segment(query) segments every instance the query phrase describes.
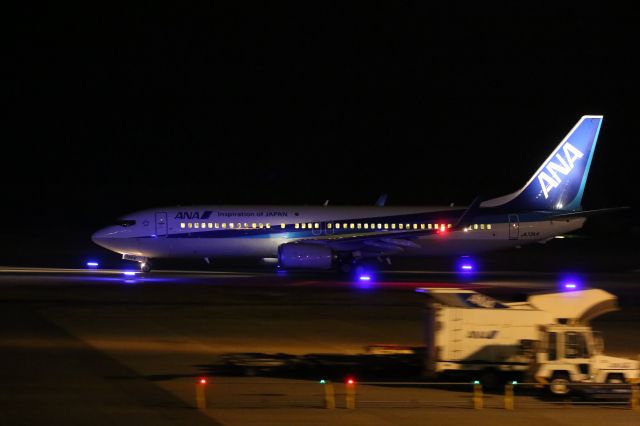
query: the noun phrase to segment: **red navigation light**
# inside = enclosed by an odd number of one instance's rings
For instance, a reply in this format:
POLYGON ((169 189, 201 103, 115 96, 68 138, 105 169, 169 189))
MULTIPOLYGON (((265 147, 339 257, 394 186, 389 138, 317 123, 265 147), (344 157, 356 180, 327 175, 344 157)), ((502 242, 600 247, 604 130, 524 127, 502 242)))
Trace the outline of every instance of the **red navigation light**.
POLYGON ((205 385, 206 383, 207 385, 207 380, 206 378, 203 378, 199 379, 199 384, 205 385))
POLYGON ((346 384, 350 385, 354 385, 355 384, 355 380, 353 378, 349 378, 346 380, 346 384))

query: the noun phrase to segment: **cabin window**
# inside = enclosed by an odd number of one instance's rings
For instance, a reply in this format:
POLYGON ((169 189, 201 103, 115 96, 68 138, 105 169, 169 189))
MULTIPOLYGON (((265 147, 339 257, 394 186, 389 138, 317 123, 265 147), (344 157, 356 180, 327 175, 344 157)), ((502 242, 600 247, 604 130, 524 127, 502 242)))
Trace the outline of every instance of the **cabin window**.
POLYGON ((492 229, 492 225, 491 224, 487 224, 487 229, 490 230, 492 229))
POLYGON ((369 224, 365 223, 364 225, 364 229, 369 229, 369 224))
POLYGON ((199 223, 195 223, 194 226, 197 230, 199 227, 199 223))
POLYGON ((394 229, 395 231, 396 227, 396 224, 394 223, 392 224, 391 225, 391 229, 394 229))
POLYGON ((254 229, 257 228, 257 224, 256 223, 252 223, 251 227, 254 229))
POLYGON ((447 227, 447 228, 451 228, 452 226, 452 224, 448 224, 447 227))
POLYGON ((362 228, 362 224, 360 223, 357 224, 357 229, 361 229, 362 228))
POLYGON ((350 229, 355 229, 355 224, 354 223, 350 223, 350 229))
POLYGON ((414 230, 418 229, 418 224, 415 224, 414 222, 413 227, 414 230))
POLYGON ((229 225, 230 226, 228 227, 233 229, 234 227, 234 223, 230 223, 229 225))
POLYGON ((336 229, 340 229, 340 223, 336 223, 335 225, 336 229))
MULTIPOLYGON (((286 225, 283 223, 281 223, 281 229, 285 229, 286 225)), ((262 223, 260 227, 262 228, 262 223)))
POLYGON ((424 230, 426 227, 424 223, 420 224, 420 229, 424 230))
POLYGON ((315 223, 314 226, 315 229, 319 229, 320 227, 319 223, 315 223))
POLYGON ((266 226, 267 229, 270 229, 271 226, 270 223, 267 223, 266 226))
POLYGON ((474 224, 473 226, 474 230, 477 230, 478 228, 478 224, 474 224))
POLYGON ((180 223, 180 228, 183 229, 184 229, 186 225, 184 224, 186 223, 180 223))
POLYGON ((384 225, 384 229, 389 229, 389 227, 388 223, 385 223, 384 225))

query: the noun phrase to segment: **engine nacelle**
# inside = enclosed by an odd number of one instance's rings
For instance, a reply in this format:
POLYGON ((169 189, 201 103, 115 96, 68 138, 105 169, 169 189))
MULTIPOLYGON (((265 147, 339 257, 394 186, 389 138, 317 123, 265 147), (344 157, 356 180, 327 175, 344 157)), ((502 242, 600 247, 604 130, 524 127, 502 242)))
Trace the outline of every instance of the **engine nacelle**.
POLYGON ((298 243, 287 243, 279 246, 278 251, 278 255, 279 265, 286 269, 304 268, 311 269, 329 269, 333 266, 335 255, 331 249, 323 245, 318 244, 298 243))

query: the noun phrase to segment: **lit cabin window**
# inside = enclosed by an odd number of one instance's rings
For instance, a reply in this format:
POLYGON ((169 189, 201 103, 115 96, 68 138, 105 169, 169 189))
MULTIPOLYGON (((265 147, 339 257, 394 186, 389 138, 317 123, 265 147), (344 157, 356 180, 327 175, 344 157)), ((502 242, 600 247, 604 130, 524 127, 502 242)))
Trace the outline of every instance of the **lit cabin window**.
POLYGON ((391 224, 391 229, 395 230, 396 228, 396 224, 394 223, 391 224))
POLYGON ((492 225, 491 224, 487 224, 487 229, 490 230, 492 229, 492 225))
POLYGON ((404 228, 404 224, 400 223, 402 224, 397 225, 399 226, 399 229, 403 230, 404 228))
POLYGON ((201 223, 201 228, 205 229, 206 227, 206 223, 201 223))
POLYGON ((473 226, 474 230, 477 230, 478 228, 478 224, 474 224, 473 226))
POLYGON ((432 229, 432 225, 430 222, 427 227, 429 228, 427 229, 432 229))
POLYGON ((299 225, 300 227, 299 223, 296 223, 295 225, 295 229, 299 229, 299 225))
POLYGON ((389 229, 389 227, 388 223, 385 223, 384 225, 384 229, 389 229))
POLYGON ((199 223, 195 223, 194 226, 197 230, 199 227, 199 223))
POLYGON ((189 229, 193 228, 193 224, 191 223, 189 223, 187 224, 189 229))
POLYGON ((332 223, 327 223, 326 225, 327 229, 332 229, 332 223))
POLYGON ((264 228, 264 224, 263 223, 259 223, 258 226, 259 229, 263 229, 264 228))
POLYGON ((314 226, 315 229, 319 229, 320 228, 320 224, 319 223, 315 223, 314 226))
POLYGON ((309 229, 312 229, 313 228, 313 224, 311 223, 309 223, 308 226, 309 229))
POLYGON ((350 229, 355 229, 355 224, 354 223, 350 223, 350 229))
POLYGON ((447 227, 447 228, 451 228, 452 226, 452 224, 448 224, 447 227))
POLYGON ((218 223, 214 223, 214 228, 217 229, 219 228, 219 224, 218 223))
POLYGON ((267 223, 266 226, 267 229, 270 229, 271 226, 270 223, 267 223))
POLYGON ((221 226, 224 230, 227 226, 227 224, 226 223, 222 223, 221 226))
POLYGON ((234 227, 234 223, 230 223, 229 226, 229 227, 233 229, 234 227))
POLYGON ((362 228, 362 224, 360 223, 357 224, 357 229, 361 229, 362 228))
MULTIPOLYGON (((281 229, 285 229, 286 225, 283 223, 281 223, 281 229)), ((260 226, 261 228, 263 227, 261 226, 260 226)))
POLYGON ((348 224, 347 223, 343 223, 343 229, 348 229, 348 224))
POLYGON ((414 231, 416 229, 418 229, 418 224, 415 224, 414 222, 413 227, 414 231))
POLYGON ((251 227, 254 229, 257 228, 257 224, 256 223, 252 223, 251 227))
POLYGON ((186 223, 181 223, 180 226, 180 228, 184 229, 186 225, 184 224, 186 223))
POLYGON ((306 229, 306 223, 302 223, 301 226, 302 229, 306 229))
POLYGON ((242 224, 244 225, 244 229, 248 229, 249 227, 247 223, 242 224))
POLYGON ((481 224, 480 227, 481 230, 484 230, 485 229, 485 225, 483 224, 481 224))
POLYGON ((408 223, 406 224, 405 225, 406 229, 410 229, 410 224, 408 223))
POLYGON ((380 223, 377 224, 377 229, 382 229, 382 224, 380 223))
POLYGON ((207 224, 209 229, 212 229, 213 227, 213 223, 209 223, 207 224))
POLYGON ((364 225, 364 229, 369 229, 369 224, 365 223, 364 225))
POLYGON ((340 229, 340 223, 336 223, 335 225, 336 229, 340 229))
POLYGON ((421 224, 420 225, 420 229, 424 230, 425 228, 425 224, 423 223, 421 224))

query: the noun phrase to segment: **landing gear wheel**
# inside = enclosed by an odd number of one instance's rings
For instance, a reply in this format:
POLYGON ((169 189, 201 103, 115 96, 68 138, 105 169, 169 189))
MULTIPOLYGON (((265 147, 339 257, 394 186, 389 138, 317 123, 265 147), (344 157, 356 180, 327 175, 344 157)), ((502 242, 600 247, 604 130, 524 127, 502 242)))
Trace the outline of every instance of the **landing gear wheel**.
POLYGON ((143 272, 147 273, 151 271, 152 267, 151 263, 148 259, 147 261, 141 262, 140 265, 140 270, 143 272))

